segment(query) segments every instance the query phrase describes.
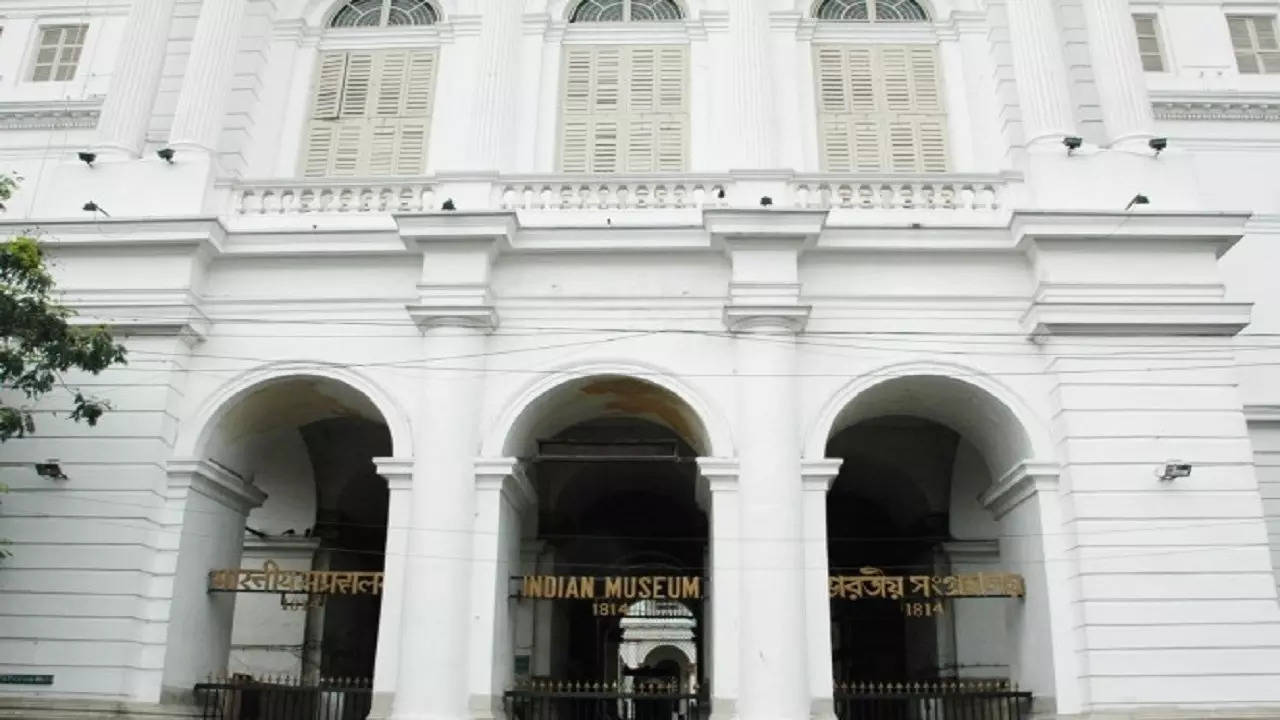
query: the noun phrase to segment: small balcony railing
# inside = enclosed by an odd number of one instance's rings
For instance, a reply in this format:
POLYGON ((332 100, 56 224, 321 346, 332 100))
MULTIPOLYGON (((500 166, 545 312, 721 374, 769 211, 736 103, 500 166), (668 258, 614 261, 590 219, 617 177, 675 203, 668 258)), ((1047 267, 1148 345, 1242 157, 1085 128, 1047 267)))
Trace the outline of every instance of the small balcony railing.
POLYGON ((867 217, 907 211, 983 215, 1009 208, 1019 178, 1006 175, 841 175, 823 174, 762 177, 730 174, 718 175, 659 175, 615 176, 531 175, 472 178, 429 177, 405 178, 340 178, 231 181, 220 185, 227 192, 226 210, 231 217, 263 217, 320 214, 366 215, 439 210, 447 200, 456 200, 459 210, 478 210, 559 213, 611 210, 630 211, 690 211, 726 207, 758 207, 761 198, 768 195, 779 208, 829 209, 867 217))

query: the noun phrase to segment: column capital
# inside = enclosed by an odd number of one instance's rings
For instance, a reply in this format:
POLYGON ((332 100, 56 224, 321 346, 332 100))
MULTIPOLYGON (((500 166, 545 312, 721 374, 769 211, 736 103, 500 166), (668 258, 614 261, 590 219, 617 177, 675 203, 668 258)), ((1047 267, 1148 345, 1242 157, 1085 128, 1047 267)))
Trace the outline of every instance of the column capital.
POLYGON ((386 480, 389 491, 394 492, 411 490, 413 481, 414 458, 377 457, 373 459, 377 473, 386 480))
POLYGON ((997 520, 1003 517, 1026 501, 1043 492, 1056 492, 1059 484, 1060 466, 1056 463, 1028 460, 1017 464, 1007 472, 979 497, 979 502, 994 514, 997 520))
POLYGON ((515 212, 469 212, 443 211, 439 212, 397 214, 393 216, 406 248, 422 254, 422 273, 417 285, 418 301, 407 306, 410 316, 420 328, 457 327, 491 331, 497 327, 498 317, 490 294, 490 279, 493 263, 501 251, 508 248, 519 227, 515 212))
POLYGON ((824 494, 829 490, 839 473, 844 460, 840 458, 823 458, 819 459, 806 459, 801 462, 801 478, 804 491, 809 492, 820 492, 824 494))
POLYGON ((267 499, 267 494, 234 472, 213 462, 195 459, 177 459, 166 462, 167 485, 171 489, 182 489, 199 493, 235 511, 247 515, 250 510, 261 505, 267 499))
POLYGON ((695 492, 697 504, 704 510, 711 510, 713 497, 718 494, 738 493, 739 465, 737 458, 698 457, 697 461, 699 475, 695 492))
POLYGON ((536 501, 536 492, 526 474, 523 463, 515 458, 476 458, 475 463, 475 483, 477 492, 496 492, 502 494, 518 509, 534 505, 536 501))

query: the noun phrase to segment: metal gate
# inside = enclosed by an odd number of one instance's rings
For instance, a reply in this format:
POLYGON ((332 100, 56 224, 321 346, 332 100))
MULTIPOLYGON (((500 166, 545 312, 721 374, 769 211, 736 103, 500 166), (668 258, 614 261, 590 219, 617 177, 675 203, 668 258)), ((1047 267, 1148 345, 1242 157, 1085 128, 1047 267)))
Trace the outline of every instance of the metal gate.
POLYGON ((245 675, 195 685, 195 697, 203 720, 364 720, 371 709, 372 695, 371 682, 365 679, 347 678, 326 679, 316 683, 306 683, 296 678, 272 677, 257 679, 245 675))
POLYGON ((865 683, 839 684, 835 690, 835 709, 838 720, 1023 720, 1031 715, 1032 693, 1016 691, 1003 681, 933 681, 935 682, 865 683))
POLYGON ((680 691, 676 683, 641 683, 625 692, 616 685, 584 683, 535 683, 506 693, 505 708, 509 720, 700 720, 705 717, 703 710, 707 706, 698 695, 680 691))

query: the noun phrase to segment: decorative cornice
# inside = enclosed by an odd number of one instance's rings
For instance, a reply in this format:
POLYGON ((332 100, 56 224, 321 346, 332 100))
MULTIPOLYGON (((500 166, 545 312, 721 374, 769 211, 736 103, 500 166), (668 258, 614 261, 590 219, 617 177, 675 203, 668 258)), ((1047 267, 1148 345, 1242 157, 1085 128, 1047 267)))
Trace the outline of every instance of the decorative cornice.
POLYGON ((9 102, 0 102, 0 130, 73 129, 91 129, 97 126, 103 99, 98 97, 88 100, 71 101, 9 102))
POLYGON ((245 557, 268 557, 274 559, 286 558, 307 559, 312 557, 321 544, 321 540, 317 537, 279 536, 270 536, 265 538, 253 537, 246 538, 243 543, 243 549, 245 557))
POLYGON ((1280 93, 1241 93, 1196 92, 1192 93, 1154 93, 1152 105, 1155 118, 1162 120, 1201 121, 1245 121, 1280 122, 1280 93))
POLYGON ((1252 303, 1204 302, 1145 302, 1137 300, 1118 302, 1035 302, 1023 317, 1024 328, 1029 336, 1072 335, 1177 336, 1215 336, 1230 337, 1239 334, 1251 321, 1252 303))
POLYGON ((474 460, 475 470, 475 488, 477 492, 498 492, 510 500, 512 505, 518 509, 536 505, 537 495, 519 460, 514 458, 478 458, 474 460))
POLYGON ((803 490, 826 493, 830 489, 845 460, 838 458, 833 459, 823 458, 817 459, 803 460, 801 464, 801 478, 803 490))
POLYGON ((377 474, 386 480, 389 492, 406 491, 411 489, 413 481, 414 458, 377 457, 373 459, 377 474))
POLYGON ((1264 422, 1269 423, 1280 423, 1280 404, 1276 405, 1246 405, 1244 408, 1245 417, 1247 422, 1256 423, 1260 423, 1264 422))
POLYGON ((1014 466, 978 498, 983 506, 992 511, 997 520, 1040 492, 1057 492, 1060 470, 1056 464, 1043 462, 1025 461, 1014 466))
POLYGON ((442 327, 453 327, 470 328, 488 331, 495 329, 498 324, 498 316, 495 308, 490 305, 453 305, 431 304, 412 304, 406 306, 409 316, 418 327, 423 330, 442 327))
POLYGON ((724 323, 729 330, 735 332, 758 330, 782 330, 793 333, 797 333, 803 330, 807 324, 812 311, 812 305, 786 304, 752 304, 732 303, 725 306, 724 313, 724 323))

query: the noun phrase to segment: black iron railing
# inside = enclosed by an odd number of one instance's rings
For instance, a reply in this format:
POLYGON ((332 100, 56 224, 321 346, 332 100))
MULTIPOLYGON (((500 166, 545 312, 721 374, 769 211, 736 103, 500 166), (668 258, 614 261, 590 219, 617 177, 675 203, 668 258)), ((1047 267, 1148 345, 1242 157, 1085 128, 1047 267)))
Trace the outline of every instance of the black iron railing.
POLYGON ((1005 681, 934 681, 928 682, 838 684, 835 690, 835 711, 839 720, 1023 720, 1031 715, 1032 693, 1016 691, 1005 681))
POLYGON ((314 683, 306 683, 294 678, 276 677, 257 679, 246 676, 235 677, 195 685, 195 696, 203 720, 364 720, 370 711, 372 696, 371 682, 352 678, 333 678, 314 683))
POLYGON ((706 705, 698 695, 684 692, 672 684, 662 683, 638 683, 632 688, 622 688, 615 684, 560 682, 538 682, 507 692, 505 696, 505 709, 509 720, 701 720, 706 705))

